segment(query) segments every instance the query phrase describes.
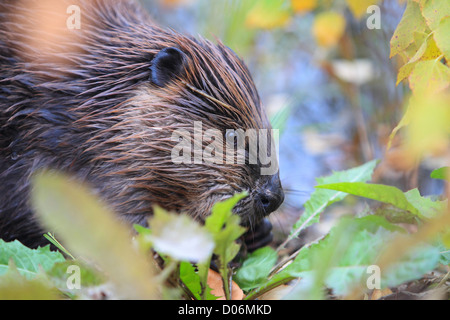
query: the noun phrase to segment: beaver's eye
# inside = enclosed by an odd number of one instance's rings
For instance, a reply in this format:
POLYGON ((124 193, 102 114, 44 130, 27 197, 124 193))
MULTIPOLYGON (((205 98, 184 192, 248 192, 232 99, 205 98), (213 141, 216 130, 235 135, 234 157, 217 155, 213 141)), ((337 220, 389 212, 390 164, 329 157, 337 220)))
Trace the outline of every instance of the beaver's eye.
POLYGON ((226 141, 227 144, 234 145, 236 147, 238 143, 238 136, 235 130, 227 130, 225 135, 226 141))
POLYGON ((237 135, 235 131, 236 130, 227 130, 226 133, 226 139, 227 141, 236 140, 237 135))

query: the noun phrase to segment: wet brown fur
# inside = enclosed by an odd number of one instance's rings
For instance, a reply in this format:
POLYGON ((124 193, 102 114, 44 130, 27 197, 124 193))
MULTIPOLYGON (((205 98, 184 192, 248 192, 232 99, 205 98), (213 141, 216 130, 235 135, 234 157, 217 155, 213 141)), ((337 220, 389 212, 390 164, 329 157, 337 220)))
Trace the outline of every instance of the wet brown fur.
POLYGON ((16 238, 33 247, 43 243, 42 232, 34 222, 28 198, 31 175, 39 169, 50 168, 74 174, 78 179, 88 182, 107 204, 124 219, 133 223, 144 223, 155 203, 165 208, 198 216, 206 215, 215 201, 226 198, 237 192, 247 190, 251 196, 241 201, 236 211, 249 222, 260 219, 264 214, 253 202, 252 194, 266 182, 255 167, 243 165, 214 165, 208 164, 174 165, 169 155, 175 143, 171 139, 172 130, 183 128, 192 131, 194 121, 202 121, 204 131, 209 128, 228 129, 271 128, 248 70, 235 53, 220 42, 216 44, 201 38, 193 38, 155 25, 140 6, 130 0, 111 1, 103 0, 86 1, 42 0, 3 0, 0 5, 0 237, 9 240, 16 238), (182 74, 164 87, 157 87, 149 81, 151 61, 160 50, 167 47, 176 47, 186 54, 187 60, 182 74), (68 30, 65 25, 68 16, 64 10, 71 4, 79 5, 82 13, 81 30, 68 30), (190 89, 188 84, 224 103, 219 104, 190 89), (45 21, 52 21, 50 26, 45 25, 45 21))

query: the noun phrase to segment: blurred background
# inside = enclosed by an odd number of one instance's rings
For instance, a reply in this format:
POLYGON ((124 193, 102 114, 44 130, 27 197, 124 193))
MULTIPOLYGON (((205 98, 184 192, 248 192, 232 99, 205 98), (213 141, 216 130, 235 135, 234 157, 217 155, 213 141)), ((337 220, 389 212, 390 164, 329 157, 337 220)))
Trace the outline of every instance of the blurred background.
MULTIPOLYGON (((286 202, 271 218, 277 239, 284 239, 303 210, 302 206, 314 189, 315 178, 329 174, 334 170, 348 169, 374 159, 382 160, 372 181, 396 186, 405 191, 418 186, 422 195, 442 193, 443 181, 428 178, 431 170, 444 165, 444 159, 430 157, 414 168, 396 150, 398 136, 387 153, 386 147, 389 136, 404 114, 404 101, 409 95, 408 86, 401 83, 396 85, 398 66, 396 59, 390 59, 390 40, 405 8, 405 2, 396 0, 213 0, 141 0, 157 23, 184 33, 207 38, 214 41, 217 37, 244 59, 251 72, 274 128, 280 129, 280 176, 286 192, 286 202), (367 22, 379 22, 378 28, 370 29, 367 22), (377 11, 366 11, 370 5, 376 5, 377 11)), ((355 198, 349 197, 347 201, 333 207, 328 216, 337 217, 342 214, 356 213, 355 198)), ((325 232, 329 227, 326 214, 320 227, 319 233, 325 232)))

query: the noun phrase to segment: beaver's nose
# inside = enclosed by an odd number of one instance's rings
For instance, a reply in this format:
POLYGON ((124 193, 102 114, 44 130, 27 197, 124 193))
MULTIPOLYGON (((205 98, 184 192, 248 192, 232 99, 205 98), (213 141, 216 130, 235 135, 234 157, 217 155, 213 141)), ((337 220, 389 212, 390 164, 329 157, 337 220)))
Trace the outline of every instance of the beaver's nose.
POLYGON ((264 214, 267 215, 274 211, 280 207, 284 200, 284 194, 278 174, 268 177, 268 181, 262 186, 261 190, 258 195, 258 199, 264 211, 264 214))

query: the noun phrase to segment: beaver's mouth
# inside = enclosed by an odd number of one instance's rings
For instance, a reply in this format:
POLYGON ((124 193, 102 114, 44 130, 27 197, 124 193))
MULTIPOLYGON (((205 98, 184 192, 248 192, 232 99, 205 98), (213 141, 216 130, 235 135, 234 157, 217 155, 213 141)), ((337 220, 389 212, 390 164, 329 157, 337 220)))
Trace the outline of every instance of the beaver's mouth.
POLYGON ((234 208, 233 212, 241 217, 241 223, 243 226, 250 227, 254 224, 256 224, 275 211, 279 208, 284 200, 284 194, 281 188, 281 192, 276 194, 275 194, 270 198, 265 195, 267 194, 262 195, 258 193, 252 193, 248 196, 240 200, 234 208))
POLYGON ((251 194, 250 195, 240 200, 233 209, 233 213, 241 217, 241 224, 246 227, 251 226, 251 224, 259 221, 267 215, 260 204, 254 200, 251 194))

